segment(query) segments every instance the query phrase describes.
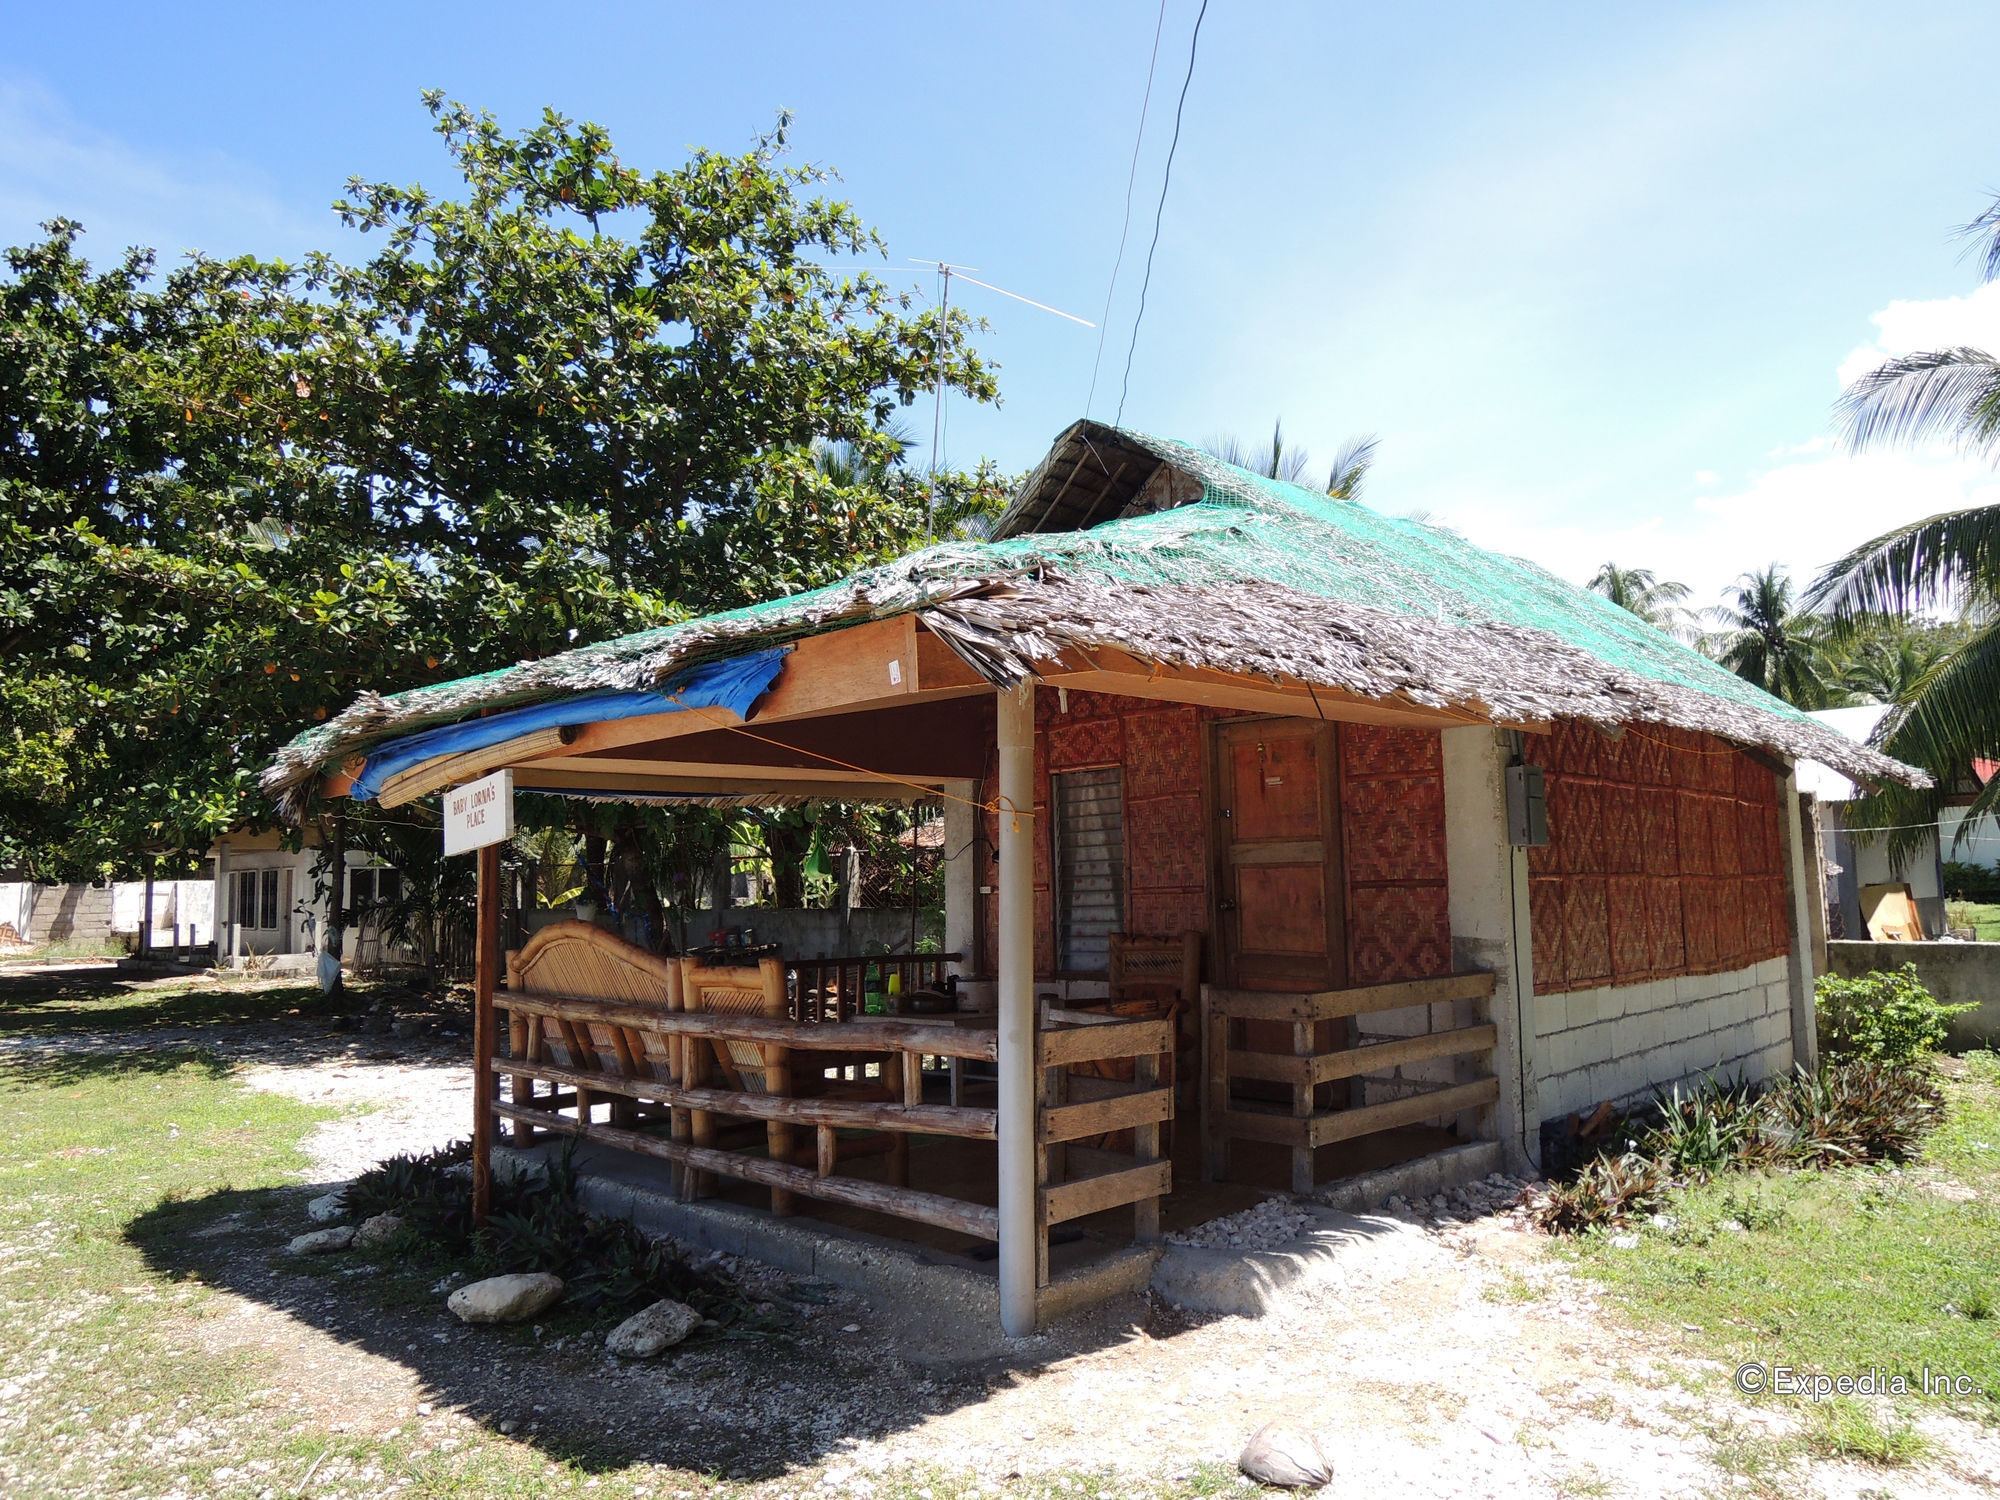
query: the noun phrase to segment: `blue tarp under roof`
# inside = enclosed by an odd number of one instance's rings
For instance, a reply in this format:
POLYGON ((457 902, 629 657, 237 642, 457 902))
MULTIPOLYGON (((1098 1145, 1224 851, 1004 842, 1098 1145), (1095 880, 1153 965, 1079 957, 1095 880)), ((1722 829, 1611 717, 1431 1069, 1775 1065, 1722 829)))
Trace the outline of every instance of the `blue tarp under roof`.
POLYGON ((445 726, 385 743, 371 751, 350 792, 355 801, 375 800, 388 779, 416 765, 443 756, 486 748, 538 729, 587 724, 696 708, 724 708, 743 718, 778 677, 789 645, 699 666, 669 681, 659 692, 611 691, 572 697, 445 726))

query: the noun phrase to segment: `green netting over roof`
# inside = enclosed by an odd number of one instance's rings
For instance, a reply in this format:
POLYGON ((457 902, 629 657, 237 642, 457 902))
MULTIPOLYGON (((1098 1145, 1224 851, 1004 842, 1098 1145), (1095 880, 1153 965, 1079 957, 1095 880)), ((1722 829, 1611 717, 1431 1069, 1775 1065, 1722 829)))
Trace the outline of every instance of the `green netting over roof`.
POLYGON ((1191 446, 1126 429, 1077 423, 1057 444, 1106 434, 1201 482, 1200 500, 1077 530, 1020 533, 999 541, 942 543, 812 591, 640 633, 531 663, 383 698, 371 696, 292 741, 266 776, 266 786, 281 785, 389 736, 410 733, 478 711, 599 690, 654 685, 662 671, 853 622, 918 610, 985 580, 1041 573, 1121 584, 1203 590, 1241 583, 1283 586, 1304 595, 1466 628, 1494 622, 1544 631, 1615 669, 1809 725, 1810 719, 1602 598, 1526 561, 1483 549, 1444 529, 1395 517, 1235 467, 1191 446))

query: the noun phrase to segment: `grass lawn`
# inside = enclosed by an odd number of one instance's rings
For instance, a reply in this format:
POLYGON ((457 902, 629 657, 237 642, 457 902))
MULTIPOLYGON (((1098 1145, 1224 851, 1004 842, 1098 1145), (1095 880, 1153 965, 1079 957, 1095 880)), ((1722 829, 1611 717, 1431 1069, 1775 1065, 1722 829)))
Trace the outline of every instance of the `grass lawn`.
POLYGON ((1607 1283, 1636 1317, 1669 1327, 1693 1329, 1705 1352, 1732 1369, 1744 1362, 1822 1375, 1902 1374, 1915 1390, 1924 1372, 1970 1378, 1979 1395, 1911 1395, 1892 1402, 1893 1416, 1878 1403, 1765 1393, 1757 1401, 1791 1406, 1807 1415, 1806 1444, 1817 1451, 1892 1463, 1920 1456, 1925 1444, 1910 1423, 1940 1410, 2000 1425, 2000 1057, 1985 1053, 1945 1061, 1947 1118, 1919 1161, 1904 1168, 1762 1175, 1732 1174, 1676 1195, 1669 1227, 1642 1227, 1638 1249, 1614 1249, 1609 1236, 1587 1236, 1571 1249, 1578 1269, 1607 1283))
POLYGON ((1977 940, 1985 942, 2000 941, 2000 904, 1961 902, 1954 901, 1948 904, 1948 913, 1955 925, 1971 925, 1976 929, 1977 940))
MULTIPOLYGON (((0 1495, 13 1496, 280 1497, 491 1496, 691 1499, 745 1495, 802 1500, 816 1473, 748 1483, 657 1463, 608 1461, 581 1437, 514 1438, 432 1401, 419 1376, 395 1415, 366 1423, 297 1369, 329 1348, 325 1334, 186 1271, 186 1247, 224 1230, 259 1255, 275 1255, 300 1225, 301 1142, 331 1111, 241 1086, 217 1054, 172 1044, 110 1055, 71 1050, 0 1054, 0 1379, 0 1495), (255 1318, 259 1337, 223 1336, 255 1318)), ((198 993, 163 986, 135 996, 55 992, 0 1021, 13 1034, 106 1025, 124 1028, 281 1016, 311 1001, 293 986, 198 993)), ((1111 1492, 1138 1500, 1243 1492, 1233 1468, 1209 1464, 1175 1482, 1115 1484, 1093 1473, 1024 1480, 1007 1488, 1036 1500, 1094 1500, 1111 1492)), ((319 1281, 318 1299, 339 1296, 365 1319, 408 1300, 407 1275, 345 1279, 334 1262, 297 1267, 319 1281)), ((873 1481, 869 1500, 982 1500, 969 1476, 904 1470, 873 1481)), ((403 1381, 406 1369, 377 1361, 375 1368, 403 1381)))

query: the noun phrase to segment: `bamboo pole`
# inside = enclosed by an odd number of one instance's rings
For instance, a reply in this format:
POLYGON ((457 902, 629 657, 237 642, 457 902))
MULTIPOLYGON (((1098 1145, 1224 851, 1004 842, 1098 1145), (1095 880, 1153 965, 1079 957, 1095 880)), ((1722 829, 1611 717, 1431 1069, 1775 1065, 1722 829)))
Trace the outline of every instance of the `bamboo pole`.
POLYGON ((495 1083, 494 992, 500 958, 499 909, 499 847, 496 843, 477 850, 476 956, 473 1031, 474 1046, 473 1213, 476 1226, 484 1227, 490 1216, 495 1083))

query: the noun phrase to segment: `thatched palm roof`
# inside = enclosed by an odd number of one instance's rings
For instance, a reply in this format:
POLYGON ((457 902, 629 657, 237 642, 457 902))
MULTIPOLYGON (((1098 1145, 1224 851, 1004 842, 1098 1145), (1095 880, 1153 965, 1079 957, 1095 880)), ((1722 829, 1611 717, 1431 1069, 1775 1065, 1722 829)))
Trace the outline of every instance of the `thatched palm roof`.
POLYGON ((1248 472, 1184 444, 1084 420, 1066 430, 1011 504, 991 541, 942 543, 813 591, 386 698, 371 693, 287 745, 263 775, 263 786, 294 811, 310 778, 383 741, 489 710, 608 690, 653 690, 694 664, 875 618, 914 613, 994 683, 1010 684, 1064 648, 1116 647, 1168 665, 1213 668, 1516 721, 1580 718, 1605 727, 1647 722, 1710 733, 1792 757, 1810 758, 1862 780, 1927 784, 1926 775, 1845 738, 1600 597, 1524 560, 1480 549, 1454 533, 1248 472))

